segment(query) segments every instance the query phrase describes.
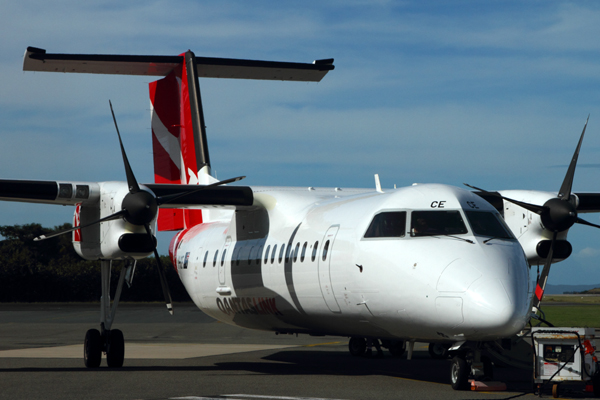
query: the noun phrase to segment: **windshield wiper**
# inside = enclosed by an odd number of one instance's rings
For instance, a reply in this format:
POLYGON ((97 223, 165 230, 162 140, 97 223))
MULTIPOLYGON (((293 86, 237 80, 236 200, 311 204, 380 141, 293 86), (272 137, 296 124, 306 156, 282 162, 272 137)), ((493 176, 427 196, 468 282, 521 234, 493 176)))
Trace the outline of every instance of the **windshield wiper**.
POLYGON ((457 239, 462 240, 469 243, 473 244, 475 243, 471 240, 457 236, 449 234, 436 234, 432 235, 428 235, 433 237, 438 236, 444 236, 453 238, 457 239))
POLYGON ((495 237, 492 237, 483 241, 484 245, 485 244, 491 241, 492 240, 499 239, 503 240, 507 240, 509 238, 497 236, 493 236, 495 237))

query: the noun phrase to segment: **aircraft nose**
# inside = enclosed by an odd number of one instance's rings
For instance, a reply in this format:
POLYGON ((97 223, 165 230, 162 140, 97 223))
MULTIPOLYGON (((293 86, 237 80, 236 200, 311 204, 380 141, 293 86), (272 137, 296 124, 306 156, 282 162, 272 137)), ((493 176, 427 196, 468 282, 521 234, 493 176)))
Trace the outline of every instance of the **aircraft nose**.
POLYGON ((528 310, 527 295, 527 287, 521 287, 528 282, 519 282, 514 279, 510 280, 490 277, 480 279, 473 284, 465 294, 464 300, 464 326, 472 329, 475 334, 483 339, 494 339, 512 336, 523 328, 527 321, 528 310))

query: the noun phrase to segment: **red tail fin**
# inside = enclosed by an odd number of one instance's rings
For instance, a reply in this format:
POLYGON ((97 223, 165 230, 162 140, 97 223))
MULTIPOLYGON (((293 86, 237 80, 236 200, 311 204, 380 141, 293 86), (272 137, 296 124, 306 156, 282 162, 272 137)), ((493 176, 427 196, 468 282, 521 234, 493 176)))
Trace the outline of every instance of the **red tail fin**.
MULTIPOLYGON (((184 62, 174 69, 163 79, 150 83, 150 96, 152 108, 152 135, 154 159, 155 183, 184 184, 191 184, 206 183, 199 174, 210 174, 210 168, 204 130, 204 125, 195 64, 195 58, 192 52, 186 52, 184 56, 184 62)), ((200 210, 159 209, 158 227, 159 231, 172 230, 178 230, 202 223, 202 214, 200 210)))

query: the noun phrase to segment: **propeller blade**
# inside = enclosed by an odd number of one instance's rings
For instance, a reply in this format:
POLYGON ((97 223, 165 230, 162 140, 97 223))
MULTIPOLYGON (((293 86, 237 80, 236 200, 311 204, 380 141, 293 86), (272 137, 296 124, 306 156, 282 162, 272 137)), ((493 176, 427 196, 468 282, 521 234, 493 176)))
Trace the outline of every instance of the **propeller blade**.
POLYGON ((570 200, 572 186, 577 162, 580 150, 586 129, 589 119, 589 114, 585 124, 577 146, 572 159, 565 177, 558 194, 558 198, 566 201, 570 200))
POLYGON ((500 197, 502 197, 497 193, 491 192, 466 183, 464 183, 462 184, 468 187, 482 192, 496 195, 500 197))
POLYGON ((492 194, 501 198, 504 200, 511 202, 532 212, 539 214, 541 214, 544 208, 543 206, 536 205, 519 201, 509 198, 503 196, 498 193, 492 192, 473 186, 466 183, 462 183, 466 186, 479 191, 486 193, 492 194))
POLYGON ((577 223, 594 227, 599 228, 600 228, 600 225, 594 224, 590 222, 584 220, 580 218, 577 218, 576 223, 577 223))
POLYGON ((169 203, 184 196, 192 194, 200 191, 206 189, 230 183, 239 181, 245 178, 247 176, 239 176, 241 177, 236 177, 206 185, 201 186, 194 190, 189 192, 181 193, 174 193, 176 194, 162 196, 157 198, 157 204, 160 205, 169 203))
MULTIPOLYGON (((170 291, 168 285, 160 259, 157 249, 155 247, 154 252, 156 263, 156 267, 158 272, 163 294, 168 312, 172 315, 174 313, 170 291)), ((152 239, 152 236, 149 225, 145 224, 146 231, 152 239)))
POLYGON ((85 228, 94 225, 98 223, 109 221, 118 219, 125 215, 126 211, 122 210, 109 216, 103 218, 99 220, 83 225, 76 226, 71 228, 50 234, 46 235, 41 235, 33 239, 35 241, 40 241, 48 239, 65 234, 69 233, 76 230, 85 228))
POLYGON ((109 103, 113 119, 117 132, 121 150, 126 173, 127 181, 129 187, 130 193, 135 193, 140 191, 139 186, 128 160, 122 141, 118 127, 115 115, 113 109, 111 101, 109 99, 109 103))
POLYGON ((534 308, 539 309, 543 296, 545 288, 549 274, 553 256, 554 248, 555 243, 558 232, 554 231, 548 255, 545 262, 543 270, 537 283, 532 304, 534 308))

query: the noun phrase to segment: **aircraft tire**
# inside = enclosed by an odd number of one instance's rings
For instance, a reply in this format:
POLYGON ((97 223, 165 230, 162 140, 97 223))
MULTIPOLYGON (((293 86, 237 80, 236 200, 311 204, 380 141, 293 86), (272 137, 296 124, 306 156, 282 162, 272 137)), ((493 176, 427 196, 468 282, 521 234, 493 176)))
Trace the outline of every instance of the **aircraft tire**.
POLYGON ((448 348, 447 344, 434 342, 435 343, 430 343, 429 346, 428 350, 430 355, 433 359, 447 359, 449 354, 448 353, 448 348))
POLYGON ((400 357, 405 353, 406 349, 405 342, 403 341, 392 341, 390 344, 388 349, 392 355, 392 356, 396 357, 400 357))
POLYGON ((124 352, 125 348, 124 343, 124 337, 122 331, 117 329, 113 329, 108 333, 107 350, 106 354, 107 356, 107 364, 109 368, 119 368, 123 366, 124 358, 124 352))
POLYGON ((452 359, 450 379, 451 377, 451 385, 454 390, 466 390, 468 387, 469 367, 465 359, 456 356, 452 359))
POLYGON ((100 366, 102 353, 102 339, 100 333, 97 329, 91 329, 86 332, 84 343, 84 363, 87 368, 97 368, 100 366))
POLYGON ((357 337, 351 337, 348 345, 349 351, 352 356, 362 356, 365 354, 366 350, 366 340, 365 338, 357 337))

